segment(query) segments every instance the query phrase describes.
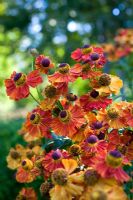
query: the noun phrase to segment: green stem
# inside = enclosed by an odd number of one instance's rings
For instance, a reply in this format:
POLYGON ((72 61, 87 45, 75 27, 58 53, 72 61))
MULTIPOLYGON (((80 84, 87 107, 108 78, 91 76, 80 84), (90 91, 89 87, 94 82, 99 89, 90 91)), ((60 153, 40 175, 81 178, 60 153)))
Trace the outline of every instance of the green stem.
POLYGON ((39 104, 41 103, 30 93, 31 97, 39 104))
POLYGON ((37 87, 36 88, 36 89, 38 96, 41 101, 42 98, 40 97, 42 97, 37 87))
POLYGON ((63 107, 59 100, 57 100, 56 103, 57 107, 61 110, 63 110, 63 107))
POLYGON ((34 63, 35 61, 33 57, 32 64, 32 72, 34 69, 34 63))

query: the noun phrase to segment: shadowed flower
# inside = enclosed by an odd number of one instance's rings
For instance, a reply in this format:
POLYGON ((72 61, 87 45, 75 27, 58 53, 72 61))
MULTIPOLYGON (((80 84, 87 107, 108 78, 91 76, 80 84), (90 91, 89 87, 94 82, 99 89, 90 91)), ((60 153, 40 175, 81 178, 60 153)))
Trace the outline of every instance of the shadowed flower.
POLYGON ((42 79, 38 71, 39 70, 35 70, 31 72, 27 75, 26 75, 23 73, 19 73, 13 72, 13 73, 10 78, 11 79, 6 79, 5 82, 6 90, 7 94, 11 99, 16 100, 20 100, 20 99, 28 97, 29 93, 30 93, 29 88, 29 87, 33 87, 33 88, 37 86, 38 84, 42 83, 42 79))
POLYGON ((23 199, 28 200, 37 200, 37 196, 33 188, 29 187, 30 188, 22 188, 17 197, 16 200, 25 200, 23 199))
POLYGON ((34 166, 32 161, 28 159, 24 159, 21 163, 21 167, 18 168, 16 175, 16 180, 21 183, 27 183, 31 182, 36 178, 35 174, 34 174, 30 171, 32 170, 34 166))
POLYGON ((109 180, 105 179, 99 179, 99 180, 95 185, 86 187, 82 195, 79 199, 80 200, 128 200, 126 193, 122 190, 124 189, 116 183, 115 180, 107 179, 109 180))

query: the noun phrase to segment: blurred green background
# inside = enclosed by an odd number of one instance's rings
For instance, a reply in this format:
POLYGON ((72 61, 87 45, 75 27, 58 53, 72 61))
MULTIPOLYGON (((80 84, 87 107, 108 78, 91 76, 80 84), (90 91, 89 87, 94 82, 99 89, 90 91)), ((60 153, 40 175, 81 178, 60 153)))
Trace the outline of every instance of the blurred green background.
MULTIPOLYGON (((50 56, 55 63, 66 62, 72 63, 70 56, 71 51, 87 43, 92 43, 94 44, 113 41, 114 36, 119 28, 133 28, 133 0, 110 0, 112 1, 104 0, 97 0, 93 1, 81 0, 0 0, 0 88, 0 103, 1 101, 0 110, 0 171, 0 200, 9 199, 14 199, 21 185, 15 182, 14 173, 6 168, 6 161, 5 159, 11 146, 13 146, 18 142, 22 143, 21 137, 16 134, 22 123, 24 114, 34 106, 30 98, 15 103, 6 96, 3 81, 4 79, 9 77, 12 71, 30 71, 31 68, 32 58, 29 52, 29 48, 37 48, 39 52, 50 56)), ((105 69, 105 71, 119 74, 125 82, 122 94, 123 99, 127 98, 130 102, 133 98, 133 91, 132 93, 133 86, 132 82, 133 70, 132 71, 133 63, 133 56, 131 55, 115 63, 108 63, 105 69)), ((80 83, 77 83, 77 90, 81 88, 80 83)))

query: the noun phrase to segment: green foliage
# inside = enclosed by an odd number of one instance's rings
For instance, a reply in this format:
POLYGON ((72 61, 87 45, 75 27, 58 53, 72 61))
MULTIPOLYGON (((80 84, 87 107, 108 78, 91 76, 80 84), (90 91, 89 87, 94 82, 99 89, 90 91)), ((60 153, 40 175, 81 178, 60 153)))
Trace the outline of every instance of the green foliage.
POLYGON ((0 124, 0 146, 0 186, 0 199, 3 200, 5 199, 10 200, 14 200, 18 192, 22 186, 22 184, 16 182, 15 177, 15 171, 13 171, 7 168, 6 156, 8 155, 10 148, 14 146, 18 143, 20 143, 22 144, 23 142, 20 136, 16 134, 17 131, 21 126, 23 120, 21 119, 19 120, 1 121, 0 124))

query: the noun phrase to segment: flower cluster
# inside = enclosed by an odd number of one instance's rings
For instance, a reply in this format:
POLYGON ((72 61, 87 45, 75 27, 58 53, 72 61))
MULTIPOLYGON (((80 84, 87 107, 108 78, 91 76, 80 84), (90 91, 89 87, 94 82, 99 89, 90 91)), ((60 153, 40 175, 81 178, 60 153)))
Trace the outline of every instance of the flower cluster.
POLYGON ((128 55, 133 52, 133 29, 120 29, 117 34, 115 38, 114 39, 114 44, 108 43, 102 44, 102 46, 105 52, 108 56, 108 60, 111 61, 116 61, 120 59, 120 58, 128 55))
MULTIPOLYGON (((54 71, 54 65, 50 58, 44 55, 36 55, 34 58, 34 70, 27 75, 21 72, 13 72, 10 78, 5 80, 7 94, 11 99, 18 100, 26 98, 30 95, 36 100, 37 106, 32 111, 28 113, 24 124, 19 132, 27 143, 26 146, 18 145, 11 149, 7 158, 8 167, 17 170, 16 175, 16 180, 20 183, 30 183, 34 181, 40 180, 40 194, 47 199, 56 200, 114 200, 128 200, 123 188, 123 183, 130 181, 130 176, 124 171, 123 166, 130 165, 133 158, 133 104, 126 101, 117 102, 112 99, 113 96, 118 94, 123 85, 122 81, 119 77, 101 72, 106 60, 103 48, 87 45, 82 46, 84 47, 79 48, 72 52, 71 57, 76 63, 72 66, 67 63, 60 63, 53 74, 51 74, 51 67, 54 71), (88 82, 88 92, 82 95, 74 94, 70 91, 70 85, 79 78, 88 82), (43 82, 43 76, 48 80, 48 84, 42 89, 41 98, 37 99, 30 93, 30 87, 36 87, 43 82)), ((17 200, 22 199, 37 200, 37 195, 31 186, 22 189, 18 195, 17 200)))

